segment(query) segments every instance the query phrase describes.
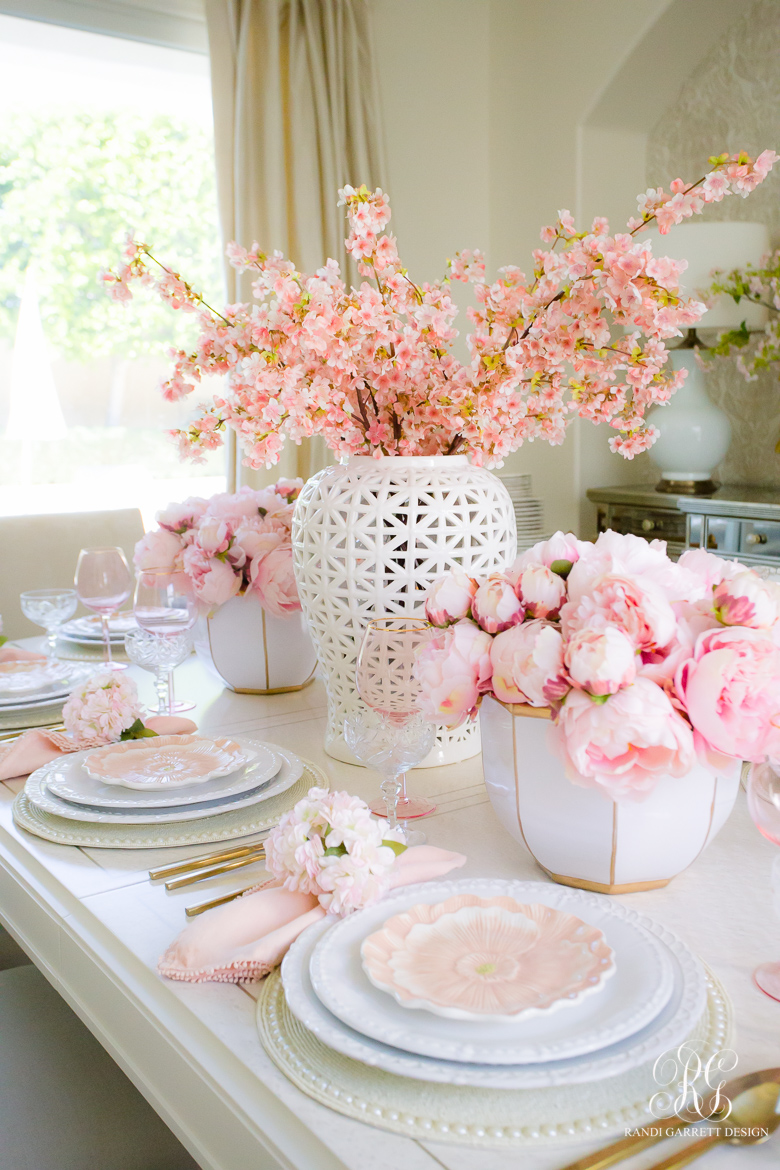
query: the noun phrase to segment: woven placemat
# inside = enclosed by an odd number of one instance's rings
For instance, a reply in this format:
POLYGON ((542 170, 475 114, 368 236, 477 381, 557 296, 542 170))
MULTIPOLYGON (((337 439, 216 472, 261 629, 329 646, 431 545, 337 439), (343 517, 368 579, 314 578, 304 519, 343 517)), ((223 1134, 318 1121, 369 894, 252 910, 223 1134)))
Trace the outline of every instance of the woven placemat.
POLYGON ((0 732, 26 729, 61 723, 63 706, 65 699, 61 699, 56 703, 37 708, 3 714, 0 712, 0 732))
POLYGON ((141 849, 182 846, 227 841, 251 835, 272 827, 313 786, 329 787, 329 782, 320 769, 310 761, 301 760, 304 769, 301 778, 287 790, 267 800, 236 810, 185 822, 148 825, 114 825, 73 821, 42 811, 29 800, 24 791, 18 793, 13 804, 13 819, 19 827, 47 840, 62 844, 100 848, 141 849))
MULTIPOLYGON (((324 1045, 290 1013, 278 969, 265 979, 257 1003, 256 1022, 262 1044, 275 1064, 302 1092, 335 1111, 378 1128, 422 1140, 496 1148, 511 1148, 586 1141, 590 1138, 622 1134, 626 1128, 654 1122, 648 1103, 659 1088, 652 1075, 654 1061, 617 1076, 590 1083, 529 1090, 501 1090, 461 1087, 409 1079, 391 1074, 345 1057, 324 1045)), ((704 1013, 688 1040, 695 1041, 700 1052, 713 1053, 731 1044, 733 1010, 723 986, 706 966, 707 1002, 704 1013)))

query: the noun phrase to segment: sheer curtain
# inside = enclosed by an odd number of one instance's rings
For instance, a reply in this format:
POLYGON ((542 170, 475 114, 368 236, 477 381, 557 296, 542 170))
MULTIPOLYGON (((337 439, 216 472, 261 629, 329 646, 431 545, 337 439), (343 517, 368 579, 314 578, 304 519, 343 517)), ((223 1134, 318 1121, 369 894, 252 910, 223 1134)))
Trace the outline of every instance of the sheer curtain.
MULTIPOLYGON (((223 241, 237 240, 247 246, 256 240, 264 250, 279 249, 305 272, 319 268, 328 256, 337 259, 348 279, 355 278, 343 246, 345 230, 343 208, 337 208, 337 189, 345 184, 384 185, 378 96, 366 0, 206 0, 215 124, 215 148, 223 241)), ((281 463, 269 472, 253 473, 239 467, 238 482, 267 483, 282 475, 309 475, 329 461, 329 453, 320 439, 297 446, 287 442, 281 463)), ((226 266, 228 300, 251 300, 250 280, 226 266)))

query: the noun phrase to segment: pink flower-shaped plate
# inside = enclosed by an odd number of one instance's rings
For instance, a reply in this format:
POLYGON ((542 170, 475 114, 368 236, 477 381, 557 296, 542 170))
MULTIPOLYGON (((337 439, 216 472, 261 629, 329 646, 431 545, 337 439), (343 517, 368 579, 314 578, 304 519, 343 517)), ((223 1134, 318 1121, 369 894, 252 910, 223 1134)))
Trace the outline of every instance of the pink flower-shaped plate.
POLYGON ((227 738, 209 739, 191 735, 168 735, 115 744, 95 750, 85 757, 83 765, 90 776, 109 785, 118 785, 136 790, 169 789, 203 783, 214 778, 229 775, 255 758, 257 753, 241 747, 237 742, 227 738))
POLYGON ((401 1006, 425 1010, 453 1019, 512 1022, 556 1011, 600 990, 615 969, 613 952, 599 929, 570 914, 539 904, 522 904, 509 897, 484 898, 464 893, 434 905, 420 904, 390 919, 361 944, 361 958, 366 975, 376 987, 391 994, 401 1006))

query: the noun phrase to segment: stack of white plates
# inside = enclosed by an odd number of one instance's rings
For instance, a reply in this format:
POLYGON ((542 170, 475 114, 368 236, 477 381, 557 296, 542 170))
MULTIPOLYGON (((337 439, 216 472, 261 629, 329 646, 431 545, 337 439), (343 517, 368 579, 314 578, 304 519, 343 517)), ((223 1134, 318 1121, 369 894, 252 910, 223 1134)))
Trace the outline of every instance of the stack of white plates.
MULTIPOLYGON (((103 643, 103 635, 101 619, 96 614, 73 619, 62 626, 58 632, 58 638, 68 642, 85 645, 96 646, 103 643)), ((125 634, 138 626, 133 613, 120 613, 109 618, 109 639, 113 645, 123 645, 125 634)))
POLYGON ((228 738, 187 735, 135 740, 65 756, 39 769, 28 778, 24 791, 30 802, 42 811, 73 821, 118 825, 144 825, 200 819, 260 803, 290 788, 302 776, 303 764, 293 752, 247 737, 228 738))
MULTIPOLYGON (((374 906, 340 920, 326 919, 305 931, 286 955, 281 971, 286 999, 293 1014, 326 1045, 353 1059, 391 1073, 423 1081, 501 1089, 536 1088, 597 1081, 649 1063, 687 1038, 706 1008, 706 983, 703 968, 683 944, 666 930, 621 904, 568 888, 542 883, 483 879, 427 883, 395 891, 374 906), (612 955, 612 968, 591 993, 574 995, 556 1011, 529 1011, 507 1022, 506 1018, 448 1018, 415 1000, 406 1002, 375 985, 364 970, 361 946, 390 919, 415 907, 435 905, 466 894, 482 899, 505 898, 570 914, 600 931, 612 955)), ((391 965, 399 982, 409 978, 409 958, 404 969, 393 954, 391 965)))
POLYGON ((48 659, 44 661, 32 660, 0 664, 0 714, 31 711, 63 703, 75 686, 95 672, 94 664, 66 662, 48 659))
POLYGON ((518 553, 542 539, 543 511, 542 501, 531 496, 532 487, 531 474, 509 474, 500 476, 512 500, 517 524, 518 553))

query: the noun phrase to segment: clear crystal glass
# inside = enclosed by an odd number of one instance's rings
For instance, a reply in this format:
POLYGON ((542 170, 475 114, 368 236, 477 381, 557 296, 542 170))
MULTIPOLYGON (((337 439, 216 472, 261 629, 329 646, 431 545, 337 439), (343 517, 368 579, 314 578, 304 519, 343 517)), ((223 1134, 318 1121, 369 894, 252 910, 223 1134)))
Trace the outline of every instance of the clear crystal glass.
POLYGON ((45 629, 47 633, 46 652, 49 658, 56 658, 57 633, 62 624, 74 616, 78 603, 78 599, 75 589, 64 588, 62 589, 41 589, 22 592, 20 598, 22 612, 29 620, 45 629))
POLYGON ((164 715, 193 708, 194 704, 176 704, 173 689, 173 670, 188 658, 192 650, 192 638, 189 632, 161 635, 139 628, 125 634, 124 645, 128 656, 133 663, 154 673, 157 698, 157 714, 164 715))
MULTIPOLYGON (((420 763, 432 749, 435 741, 436 727, 417 711, 402 722, 390 720, 369 709, 361 709, 348 716, 344 724, 344 738, 351 751, 367 766, 379 772, 382 778, 380 787, 385 805, 385 814, 390 828, 397 828, 399 815, 405 821, 403 806, 399 803, 406 771, 420 763)), ((406 844, 423 844, 426 838, 424 833, 403 826, 406 844)))

